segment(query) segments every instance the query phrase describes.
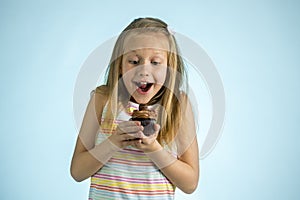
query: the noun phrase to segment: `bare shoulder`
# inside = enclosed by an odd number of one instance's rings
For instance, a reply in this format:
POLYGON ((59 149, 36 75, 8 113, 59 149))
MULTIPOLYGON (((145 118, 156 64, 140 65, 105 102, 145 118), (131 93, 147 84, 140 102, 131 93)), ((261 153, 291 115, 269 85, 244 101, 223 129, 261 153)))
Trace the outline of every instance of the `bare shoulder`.
POLYGON ((196 126, 195 121, 194 114, 191 103, 188 96, 185 92, 181 92, 180 95, 179 100, 181 109, 180 124, 177 135, 176 139, 175 139, 177 146, 178 155, 181 156, 187 151, 188 151, 192 144, 194 144, 194 141, 196 141, 196 126))
POLYGON ((92 90, 90 94, 92 98, 94 95, 98 98, 100 98, 100 100, 103 99, 107 98, 109 93, 108 91, 108 87, 106 85, 102 85, 97 87, 93 90, 92 90))
MULTIPOLYGON (((91 98, 94 102, 95 110, 98 117, 100 117, 102 113, 104 107, 108 99, 109 91, 108 92, 108 87, 106 85, 102 85, 100 86, 99 86, 94 90, 91 92, 92 98, 91 98)), ((100 121, 100 119, 97 120, 100 121)))
POLYGON ((86 110, 78 136, 78 141, 76 147, 77 150, 78 148, 78 152, 87 151, 85 150, 93 148, 95 141, 94 141, 100 126, 101 122, 102 112, 108 97, 107 87, 105 86, 100 86, 91 91, 90 97, 91 95, 90 100, 87 106, 86 110))
POLYGON ((108 92, 108 87, 105 85, 100 85, 102 86, 98 86, 95 90, 95 93, 102 95, 107 96, 109 91, 108 92))
POLYGON ((180 93, 179 100, 181 107, 183 111, 187 111, 187 109, 191 109, 191 104, 188 96, 187 93, 186 93, 182 91, 180 93))

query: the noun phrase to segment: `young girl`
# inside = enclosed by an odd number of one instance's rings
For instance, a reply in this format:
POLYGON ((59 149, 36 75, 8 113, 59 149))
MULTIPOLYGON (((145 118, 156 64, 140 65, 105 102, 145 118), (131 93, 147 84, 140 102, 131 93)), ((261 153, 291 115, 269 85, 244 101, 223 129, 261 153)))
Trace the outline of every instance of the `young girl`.
POLYGON ((116 42, 107 74, 106 84, 98 87, 91 93, 91 98, 86 111, 77 141, 71 165, 71 175, 77 181, 81 181, 91 177, 91 182, 89 200, 104 199, 173 199, 176 186, 186 193, 192 193, 197 187, 199 176, 199 167, 198 148, 192 109, 187 96, 183 89, 185 79, 184 66, 173 34, 168 28, 167 24, 156 18, 140 18, 135 20, 121 33, 116 42), (142 123, 131 118, 134 111, 141 109, 141 105, 146 106, 156 114, 156 122, 153 127, 154 133, 150 135, 145 134, 145 128, 142 123))

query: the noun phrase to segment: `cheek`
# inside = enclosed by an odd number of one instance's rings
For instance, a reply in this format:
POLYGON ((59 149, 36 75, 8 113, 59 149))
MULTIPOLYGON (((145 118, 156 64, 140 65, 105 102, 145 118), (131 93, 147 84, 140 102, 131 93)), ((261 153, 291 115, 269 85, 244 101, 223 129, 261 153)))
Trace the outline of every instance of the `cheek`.
POLYGON ((121 70, 122 75, 126 73, 128 71, 128 67, 123 61, 122 64, 120 68, 120 72, 121 70))
POLYGON ((123 63, 122 64, 121 68, 122 76, 122 77, 126 76, 130 76, 128 75, 133 72, 129 72, 132 71, 129 66, 123 63))
POLYGON ((128 87, 130 87, 132 83, 132 81, 135 75, 135 70, 133 69, 131 69, 125 66, 123 66, 122 69, 122 78, 124 83, 128 90, 128 87))
POLYGON ((155 75, 156 79, 156 82, 161 85, 163 85, 166 79, 167 73, 167 67, 164 67, 156 71, 155 75))

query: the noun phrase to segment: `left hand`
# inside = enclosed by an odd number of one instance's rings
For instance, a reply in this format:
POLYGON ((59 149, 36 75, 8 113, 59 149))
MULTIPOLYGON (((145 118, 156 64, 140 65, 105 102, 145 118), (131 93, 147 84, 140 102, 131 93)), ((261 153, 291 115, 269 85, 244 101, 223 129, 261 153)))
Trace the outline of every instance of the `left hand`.
POLYGON ((160 125, 158 124, 154 124, 155 133, 149 136, 145 136, 143 133, 141 138, 135 141, 133 146, 137 148, 138 149, 142 150, 146 153, 157 151, 161 149, 162 148, 160 144, 158 143, 157 138, 160 129, 160 125))

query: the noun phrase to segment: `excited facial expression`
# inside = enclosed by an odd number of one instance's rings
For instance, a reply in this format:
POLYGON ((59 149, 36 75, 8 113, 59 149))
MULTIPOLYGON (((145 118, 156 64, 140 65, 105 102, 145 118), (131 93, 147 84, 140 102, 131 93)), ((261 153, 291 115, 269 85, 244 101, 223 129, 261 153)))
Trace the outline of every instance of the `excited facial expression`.
POLYGON ((153 96, 160 90, 164 83, 166 79, 167 71, 167 57, 168 43, 167 39, 163 34, 157 33, 148 33, 146 34, 141 34, 133 36, 129 36, 124 42, 125 50, 122 61, 122 77, 126 88, 131 95, 137 103, 144 104, 148 103, 153 96))

